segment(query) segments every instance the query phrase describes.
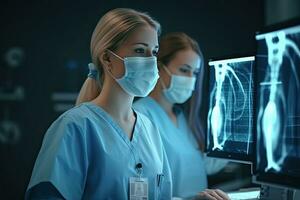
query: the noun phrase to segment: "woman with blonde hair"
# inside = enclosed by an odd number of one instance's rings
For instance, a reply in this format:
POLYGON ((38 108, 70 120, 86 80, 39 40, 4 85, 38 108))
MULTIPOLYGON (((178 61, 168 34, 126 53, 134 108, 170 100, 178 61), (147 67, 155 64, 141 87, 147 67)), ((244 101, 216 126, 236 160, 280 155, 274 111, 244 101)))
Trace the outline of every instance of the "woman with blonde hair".
POLYGON ((158 50, 158 37, 160 30, 160 25, 147 14, 130 9, 119 8, 110 11, 103 16, 98 23, 93 33, 91 41, 91 54, 93 62, 92 66, 100 72, 99 81, 102 89, 93 88, 89 83, 83 86, 82 93, 87 94, 95 89, 92 102, 83 103, 61 115, 49 128, 44 138, 43 143, 35 164, 30 182, 25 195, 25 199, 158 199, 170 199, 172 187, 169 165, 158 130, 146 116, 132 109, 133 100, 135 96, 145 97, 154 87, 158 78, 156 55, 158 50))

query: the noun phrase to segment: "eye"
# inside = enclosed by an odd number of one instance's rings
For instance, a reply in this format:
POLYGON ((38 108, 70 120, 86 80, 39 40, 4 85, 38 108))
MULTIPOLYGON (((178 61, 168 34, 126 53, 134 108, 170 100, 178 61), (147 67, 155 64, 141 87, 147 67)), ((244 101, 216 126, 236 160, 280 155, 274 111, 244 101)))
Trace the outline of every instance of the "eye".
POLYGON ((191 71, 188 69, 184 68, 180 68, 179 71, 183 73, 189 73, 191 71))
POLYGON ((145 50, 142 48, 137 48, 133 51, 136 53, 141 54, 145 53, 145 50))
POLYGON ((197 75, 198 77, 199 72, 200 71, 196 69, 192 69, 187 67, 181 67, 180 69, 179 67, 179 72, 185 75, 189 75, 188 76, 192 75, 196 77, 197 75))

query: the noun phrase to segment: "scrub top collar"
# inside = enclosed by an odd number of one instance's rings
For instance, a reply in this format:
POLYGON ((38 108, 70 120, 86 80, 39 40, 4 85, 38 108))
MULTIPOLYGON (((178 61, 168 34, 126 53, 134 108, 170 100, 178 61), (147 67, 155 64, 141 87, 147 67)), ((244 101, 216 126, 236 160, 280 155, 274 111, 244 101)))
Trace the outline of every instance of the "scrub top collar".
POLYGON ((86 102, 88 103, 83 103, 85 104, 89 107, 96 113, 101 116, 105 116, 103 117, 102 117, 105 121, 113 126, 118 134, 131 149, 133 144, 134 145, 137 144, 137 141, 140 133, 142 132, 141 129, 140 117, 139 117, 138 113, 133 110, 136 116, 136 119, 135 124, 133 129, 133 133, 132 140, 130 140, 127 134, 120 126, 112 117, 109 113, 107 113, 104 109, 97 105, 91 102, 86 102))

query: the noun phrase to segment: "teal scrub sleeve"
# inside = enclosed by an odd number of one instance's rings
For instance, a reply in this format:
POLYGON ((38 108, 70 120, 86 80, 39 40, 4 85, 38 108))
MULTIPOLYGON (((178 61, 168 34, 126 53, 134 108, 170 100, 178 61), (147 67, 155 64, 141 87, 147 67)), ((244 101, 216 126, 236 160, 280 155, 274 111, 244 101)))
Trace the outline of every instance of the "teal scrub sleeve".
MULTIPOLYGON (((51 126, 46 133, 44 140, 33 170, 31 179, 25 195, 25 199, 30 199, 32 190, 33 191, 40 193, 43 191, 44 187, 49 187, 54 186, 63 198, 75 200, 80 199, 84 191, 84 188, 87 175, 88 161, 88 155, 86 141, 82 128, 77 124, 75 119, 72 119, 66 116, 60 116, 51 126), (41 187, 40 183, 49 183, 41 187), (34 187, 38 187, 33 190, 34 187), (42 189, 39 192, 38 189, 42 189)), ((57 194, 53 191, 54 198, 57 194)))

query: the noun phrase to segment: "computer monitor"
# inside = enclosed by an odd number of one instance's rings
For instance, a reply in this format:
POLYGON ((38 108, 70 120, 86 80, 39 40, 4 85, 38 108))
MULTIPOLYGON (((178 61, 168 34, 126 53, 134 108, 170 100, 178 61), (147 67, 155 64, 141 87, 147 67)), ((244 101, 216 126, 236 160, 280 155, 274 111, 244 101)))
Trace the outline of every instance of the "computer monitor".
POLYGON ((256 34, 257 48, 255 75, 255 96, 254 107, 255 145, 254 173, 256 182, 275 186, 300 189, 300 19, 273 26, 268 28, 264 31, 256 34))
POLYGON ((209 70, 209 106, 207 120, 206 149, 207 155, 211 157, 224 158, 239 162, 247 163, 251 163, 252 159, 253 143, 253 136, 252 132, 253 122, 253 84, 252 71, 254 66, 255 56, 244 56, 242 57, 230 57, 218 59, 212 59, 208 62, 209 70))

